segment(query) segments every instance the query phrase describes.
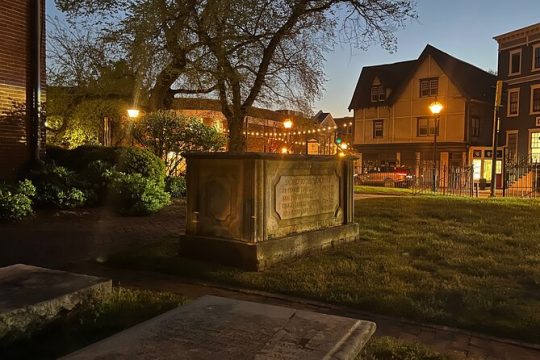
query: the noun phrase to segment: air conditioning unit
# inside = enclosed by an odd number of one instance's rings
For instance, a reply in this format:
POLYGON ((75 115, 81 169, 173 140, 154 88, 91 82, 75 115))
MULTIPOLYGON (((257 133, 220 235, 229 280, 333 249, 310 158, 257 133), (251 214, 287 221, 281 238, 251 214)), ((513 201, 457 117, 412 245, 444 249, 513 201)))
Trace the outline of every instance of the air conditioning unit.
POLYGON ((540 117, 536 117, 536 126, 540 126, 540 117))

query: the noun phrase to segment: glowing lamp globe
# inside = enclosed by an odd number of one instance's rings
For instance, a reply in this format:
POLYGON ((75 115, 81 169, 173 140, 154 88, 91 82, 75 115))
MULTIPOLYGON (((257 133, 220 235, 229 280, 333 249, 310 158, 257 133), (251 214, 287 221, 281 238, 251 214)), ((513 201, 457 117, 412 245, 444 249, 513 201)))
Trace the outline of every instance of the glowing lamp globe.
POLYGON ((440 102, 436 101, 429 105, 429 108, 432 114, 436 115, 440 113, 442 111, 443 107, 443 106, 440 102))

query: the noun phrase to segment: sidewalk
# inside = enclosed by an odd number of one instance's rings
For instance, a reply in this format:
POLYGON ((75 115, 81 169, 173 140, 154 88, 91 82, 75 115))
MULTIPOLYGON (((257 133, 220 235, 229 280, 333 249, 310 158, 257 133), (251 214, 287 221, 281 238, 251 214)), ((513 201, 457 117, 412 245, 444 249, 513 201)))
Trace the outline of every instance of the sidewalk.
POLYGON ((71 265, 66 270, 111 278, 115 284, 128 287, 170 292, 182 295, 189 299, 193 299, 205 295, 212 295, 276 305, 368 320, 376 322, 377 326, 376 336, 390 336, 401 339, 419 342, 443 353, 459 355, 468 359, 505 360, 540 360, 540 346, 522 344, 513 341, 495 338, 453 328, 427 324, 421 324, 403 319, 389 317, 363 312, 352 308, 334 305, 283 295, 202 283, 169 275, 147 272, 109 268, 96 264, 87 264, 71 265))

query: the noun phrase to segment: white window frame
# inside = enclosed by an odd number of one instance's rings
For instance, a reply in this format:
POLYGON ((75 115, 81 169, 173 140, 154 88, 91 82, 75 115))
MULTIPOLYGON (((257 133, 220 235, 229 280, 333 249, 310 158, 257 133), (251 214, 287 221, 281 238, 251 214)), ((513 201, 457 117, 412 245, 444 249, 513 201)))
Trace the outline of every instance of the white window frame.
POLYGON ((372 121, 373 131, 373 139, 380 139, 384 138, 384 119, 376 119, 372 121), (376 130, 375 126, 376 123, 380 123, 381 125, 381 129, 380 129, 382 133, 380 136, 376 136, 376 130))
POLYGON ((371 102, 382 102, 386 100, 386 91, 382 84, 378 84, 380 85, 372 85, 371 88, 371 102), (378 90, 375 93, 374 90, 378 90))
POLYGON ((509 52, 509 70, 508 72, 509 76, 521 75, 522 65, 522 60, 523 62, 522 55, 522 50, 521 48, 519 49, 513 50, 509 52), (514 54, 517 54, 518 52, 520 56, 519 67, 519 68, 518 72, 513 73, 512 70, 512 59, 514 54))
POLYGON ((515 117, 519 116, 520 98, 520 88, 511 88, 513 89, 508 89, 507 98, 507 117, 515 117), (513 93, 517 93, 517 113, 513 114, 510 112, 511 108, 510 103, 511 105, 511 94, 513 93))
POLYGON ((440 83, 438 77, 432 77, 428 78, 425 78, 419 79, 419 98, 425 98, 437 96, 439 95, 439 87, 440 83), (422 83, 426 83, 427 87, 428 93, 425 95, 422 94, 422 83), (432 86, 435 82, 437 85, 435 93, 433 93, 434 88, 432 86))
POLYGON ((422 137, 420 138, 429 137, 433 137, 437 132, 438 137, 440 132, 440 128, 441 127, 437 126, 437 121, 438 120, 433 117, 417 117, 417 137, 422 137), (422 121, 425 120, 426 122, 426 134, 422 135, 420 133, 420 121, 422 121))
POLYGON ((532 135, 535 133, 540 134, 540 128, 532 128, 534 129, 529 129, 529 135, 528 140, 529 144, 528 145, 528 149, 529 157, 533 158, 531 157, 533 156, 532 151, 532 135))
POLYGON ((539 67, 535 67, 535 55, 536 49, 540 49, 540 43, 539 43, 532 45, 532 58, 531 67, 531 71, 540 71, 540 65, 539 67))
POLYGON ((533 100, 534 90, 539 89, 540 89, 540 84, 534 84, 536 85, 531 85, 530 98, 530 113, 531 115, 535 115, 540 114, 540 110, 536 111, 534 111, 533 106, 533 100))
POLYGON ((507 130, 506 133, 506 139, 505 146, 507 150, 507 154, 508 153, 509 135, 514 135, 515 133, 516 139, 515 152, 515 156, 518 157, 519 151, 519 131, 517 130, 507 130))

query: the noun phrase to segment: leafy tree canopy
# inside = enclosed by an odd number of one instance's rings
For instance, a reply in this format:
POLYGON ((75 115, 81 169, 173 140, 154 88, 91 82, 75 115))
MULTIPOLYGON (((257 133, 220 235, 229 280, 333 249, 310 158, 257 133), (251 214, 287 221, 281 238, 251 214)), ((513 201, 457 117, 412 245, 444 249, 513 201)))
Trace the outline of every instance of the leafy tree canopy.
POLYGON ((392 51, 396 46, 395 29, 416 16, 413 0, 161 0, 57 0, 58 6, 74 21, 81 18, 101 26, 99 39, 118 48, 117 53, 123 53, 150 93, 149 109, 167 108, 174 95, 181 94, 207 94, 219 98, 230 129, 230 150, 240 151, 245 147, 242 126, 248 108, 258 103, 276 106, 307 107, 322 91, 324 80, 324 54, 340 41, 345 41, 355 48, 365 48, 375 42, 392 51))
POLYGON ((200 120, 196 118, 179 115, 171 111, 158 110, 158 111, 147 114, 136 124, 134 131, 134 136, 138 143, 149 149, 156 155, 165 160, 168 169, 171 174, 175 173, 182 160, 181 154, 188 151, 218 151, 225 147, 226 143, 226 138, 214 127, 206 125, 200 120))

